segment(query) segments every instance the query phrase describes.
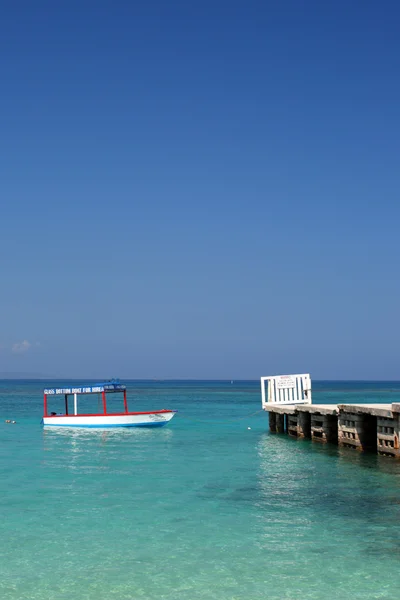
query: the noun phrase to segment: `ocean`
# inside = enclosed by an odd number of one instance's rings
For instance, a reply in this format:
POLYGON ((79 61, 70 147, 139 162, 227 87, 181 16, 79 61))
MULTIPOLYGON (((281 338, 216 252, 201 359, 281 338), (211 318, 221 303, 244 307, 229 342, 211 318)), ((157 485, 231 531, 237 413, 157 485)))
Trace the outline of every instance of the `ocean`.
MULTIPOLYGON (((75 430, 44 430, 42 426, 42 389, 55 383, 42 381, 0 381, 0 599, 5 600, 259 600, 392 599, 398 597, 400 552, 400 465, 396 460, 269 434, 268 415, 261 411, 259 382, 203 382, 169 381, 127 382, 131 410, 175 409, 179 412, 169 424, 161 429, 75 430), (5 424, 6 419, 16 420, 17 424, 5 424)), ((400 382, 313 382, 313 403, 400 401, 400 382)))

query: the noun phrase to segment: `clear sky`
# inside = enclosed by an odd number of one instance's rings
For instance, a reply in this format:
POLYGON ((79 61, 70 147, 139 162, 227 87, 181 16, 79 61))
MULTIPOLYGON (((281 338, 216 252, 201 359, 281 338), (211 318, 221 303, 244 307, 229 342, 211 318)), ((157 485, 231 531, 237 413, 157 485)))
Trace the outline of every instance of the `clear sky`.
POLYGON ((0 20, 0 97, 1 289, 0 372, 19 372, 62 377, 129 377, 250 378, 279 373, 310 372, 314 378, 400 378, 399 327, 400 297, 399 265, 400 5, 396 1, 198 0, 4 0, 0 20))

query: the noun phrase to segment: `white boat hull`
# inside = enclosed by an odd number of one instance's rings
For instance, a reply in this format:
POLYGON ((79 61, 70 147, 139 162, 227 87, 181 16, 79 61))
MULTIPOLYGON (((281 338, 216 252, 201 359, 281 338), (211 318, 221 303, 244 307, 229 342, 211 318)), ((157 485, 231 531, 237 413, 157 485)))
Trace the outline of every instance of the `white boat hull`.
POLYGON ((131 413, 100 415, 65 415, 49 416, 43 417, 43 426, 64 427, 106 428, 115 427, 159 427, 165 425, 173 418, 175 411, 170 411, 165 410, 145 413, 131 413))

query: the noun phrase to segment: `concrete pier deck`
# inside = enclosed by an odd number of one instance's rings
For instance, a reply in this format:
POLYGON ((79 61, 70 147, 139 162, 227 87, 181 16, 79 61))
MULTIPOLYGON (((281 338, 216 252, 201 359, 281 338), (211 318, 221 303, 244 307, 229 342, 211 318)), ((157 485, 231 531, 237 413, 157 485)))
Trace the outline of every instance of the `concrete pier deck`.
POLYGON ((292 405, 281 405, 274 403, 268 403, 264 405, 264 410, 275 412, 282 414, 294 414, 299 411, 324 414, 339 414, 340 410, 351 409, 352 412, 369 414, 377 416, 385 416, 392 417, 393 412, 400 414, 400 404, 342 404, 336 405, 332 404, 314 404, 292 405))
POLYGON ((399 438, 400 434, 400 403, 386 404, 305 404, 289 405, 281 404, 276 403, 264 403, 263 408, 269 413, 270 425, 270 431, 274 433, 286 433, 292 437, 309 438, 316 442, 333 443, 363 451, 392 456, 400 458, 399 438))

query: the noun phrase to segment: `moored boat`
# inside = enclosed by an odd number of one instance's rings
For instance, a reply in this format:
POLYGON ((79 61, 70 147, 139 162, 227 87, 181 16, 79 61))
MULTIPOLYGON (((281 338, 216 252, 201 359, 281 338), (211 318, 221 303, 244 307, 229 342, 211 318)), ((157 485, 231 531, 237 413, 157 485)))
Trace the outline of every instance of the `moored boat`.
POLYGON ((44 426, 67 427, 104 428, 117 427, 159 427, 164 425, 172 419, 176 411, 164 409, 146 412, 129 412, 128 405, 126 387, 117 381, 114 380, 90 386, 79 386, 64 388, 50 388, 44 389, 44 413, 42 421, 44 426), (78 414, 78 398, 84 395, 94 395, 98 395, 101 402, 98 412, 93 413, 83 412, 78 414), (114 394, 118 393, 123 394, 123 412, 111 412, 107 410, 107 397, 110 393, 114 394), (64 396, 65 404, 64 413, 48 412, 49 399, 54 396, 64 396), (73 412, 70 411, 69 400, 73 396, 73 412))

